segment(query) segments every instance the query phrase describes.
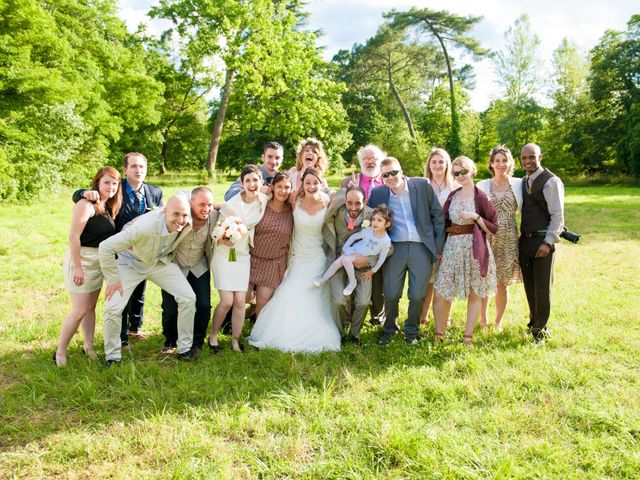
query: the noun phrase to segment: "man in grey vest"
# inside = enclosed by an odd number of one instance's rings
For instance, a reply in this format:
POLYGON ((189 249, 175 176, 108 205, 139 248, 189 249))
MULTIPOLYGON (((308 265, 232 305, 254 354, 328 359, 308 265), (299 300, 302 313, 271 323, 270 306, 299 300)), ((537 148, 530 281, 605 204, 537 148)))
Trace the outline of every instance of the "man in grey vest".
POLYGON ((521 160, 526 176, 522 181, 523 195, 521 226, 521 234, 519 242, 519 259, 527 301, 529 306, 529 319, 528 328, 536 342, 542 341, 547 334, 547 324, 550 313, 550 293, 553 276, 553 263, 555 244, 559 242, 564 222, 563 212, 564 208, 564 186, 560 179, 540 164, 543 157, 539 145, 531 143, 524 146, 521 151, 521 160))

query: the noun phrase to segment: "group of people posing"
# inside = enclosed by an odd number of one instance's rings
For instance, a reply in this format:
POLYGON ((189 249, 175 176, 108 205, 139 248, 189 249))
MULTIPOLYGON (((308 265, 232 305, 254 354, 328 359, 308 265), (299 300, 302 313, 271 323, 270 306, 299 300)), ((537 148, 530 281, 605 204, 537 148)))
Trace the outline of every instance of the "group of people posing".
POLYGON ((467 314, 463 342, 471 347, 477 320, 486 329, 488 298, 495 295, 495 329, 500 331, 511 282, 523 280, 529 308, 529 331, 536 342, 547 336, 555 245, 563 228, 564 186, 558 177, 541 166, 542 154, 538 145, 526 144, 519 155, 527 177, 514 179, 515 161, 506 146, 495 147, 488 158, 492 178, 474 184, 476 164, 466 156, 451 160, 445 149, 433 148, 426 159, 424 177, 405 177, 400 161, 371 143, 358 151, 360 171, 344 179, 338 191, 332 191, 323 177, 329 162, 320 141, 309 137, 298 144, 296 166, 287 172, 279 172, 283 159, 283 146, 273 141, 264 147, 261 165, 245 165, 238 180, 226 191, 224 204, 215 205, 212 191, 205 187, 174 194, 163 207, 161 190, 145 182, 147 160, 141 153, 129 153, 123 158, 124 180, 113 166, 99 169, 89 190, 75 191, 69 248, 64 261, 65 285, 71 294, 72 308, 63 323, 54 363, 66 365, 68 344, 81 324, 84 338, 83 353, 94 359, 95 306, 105 279, 104 346, 107 365, 120 361, 132 338, 144 339, 142 330, 145 284, 148 279, 162 288, 162 325, 165 342, 163 352, 190 361, 206 346, 214 353, 220 352, 219 334, 227 318, 231 325, 231 348, 238 352, 244 349, 241 337, 246 317, 255 315, 256 320, 247 342, 256 347, 295 352, 338 351, 344 341, 361 344, 361 330, 368 311, 373 325, 383 325, 378 345, 387 345, 398 331, 399 302, 408 276, 408 307, 403 334, 408 345, 417 345, 421 322, 425 324, 431 307, 435 321, 435 341, 443 341, 454 297, 467 298, 467 314), (219 233, 228 222, 242 226, 242 235, 223 237, 219 233), (211 313, 211 272, 219 296, 207 338, 211 313), (520 235, 516 223, 516 211, 522 211, 520 235))

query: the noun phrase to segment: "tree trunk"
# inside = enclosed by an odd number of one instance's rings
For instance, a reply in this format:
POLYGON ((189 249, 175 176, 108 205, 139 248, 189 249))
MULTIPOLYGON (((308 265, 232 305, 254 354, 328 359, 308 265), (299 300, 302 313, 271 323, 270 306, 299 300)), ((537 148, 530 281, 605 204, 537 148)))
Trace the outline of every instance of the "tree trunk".
POLYGON ((391 89, 400 107, 406 123, 408 127, 410 134, 414 141, 417 141, 417 135, 409 112, 401 97, 399 92, 393 81, 390 61, 387 66, 388 80, 391 89))
POLYGON ((450 94, 451 122, 451 134, 448 149, 452 158, 458 156, 461 152, 462 143, 461 139, 460 124, 455 96, 453 77, 450 59, 445 44, 442 38, 435 29, 429 28, 435 37, 436 37, 440 44, 444 54, 447 67, 448 78, 449 82, 450 94))
POLYGON ((166 174, 168 170, 167 160, 169 145, 169 139, 168 137, 169 133, 169 129, 167 128, 164 133, 163 138, 161 154, 161 173, 166 174))
POLYGON ((227 69, 225 77, 225 82, 221 94, 221 98, 220 107, 217 114, 212 135, 206 166, 211 178, 215 178, 215 172, 217 156, 225 117, 228 104, 235 75, 235 70, 231 69, 227 69))

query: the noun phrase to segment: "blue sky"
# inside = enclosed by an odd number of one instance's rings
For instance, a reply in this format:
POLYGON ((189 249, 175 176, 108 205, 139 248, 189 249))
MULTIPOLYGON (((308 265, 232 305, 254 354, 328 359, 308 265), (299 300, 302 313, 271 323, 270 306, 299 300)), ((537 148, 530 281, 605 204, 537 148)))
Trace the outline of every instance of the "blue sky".
MULTIPOLYGON (((382 14, 393 8, 401 10, 413 7, 446 10, 463 15, 484 16, 472 33, 486 49, 498 50, 502 47, 504 33, 517 17, 525 12, 530 16, 534 30, 541 38, 541 68, 550 69, 552 52, 566 36, 585 52, 595 45, 607 29, 623 30, 632 14, 640 13, 640 4, 631 0, 588 1, 582 0, 480 0, 473 2, 466 0, 309 0, 307 9, 310 13, 309 28, 322 30, 324 34, 318 43, 326 48, 325 57, 329 60, 339 49, 349 49, 355 43, 363 43, 372 36, 383 21, 382 14)), ((471 93, 472 105, 477 110, 485 109, 491 99, 497 97, 500 93, 491 64, 488 60, 474 63, 476 74, 476 89, 471 93)), ((154 2, 150 0, 120 0, 120 15, 127 23, 129 29, 133 31, 141 21, 147 23, 149 32, 157 35, 168 26, 166 22, 149 20, 144 14, 154 2)))

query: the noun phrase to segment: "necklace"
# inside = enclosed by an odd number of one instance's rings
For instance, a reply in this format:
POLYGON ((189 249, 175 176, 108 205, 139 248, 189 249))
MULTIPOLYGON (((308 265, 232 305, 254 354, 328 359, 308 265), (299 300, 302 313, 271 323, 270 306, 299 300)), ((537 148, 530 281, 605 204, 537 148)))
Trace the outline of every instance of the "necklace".
POLYGON ((442 182, 438 182, 435 178, 432 178, 432 182, 437 188, 437 193, 440 193, 445 188, 446 184, 446 180, 443 178, 442 182))

